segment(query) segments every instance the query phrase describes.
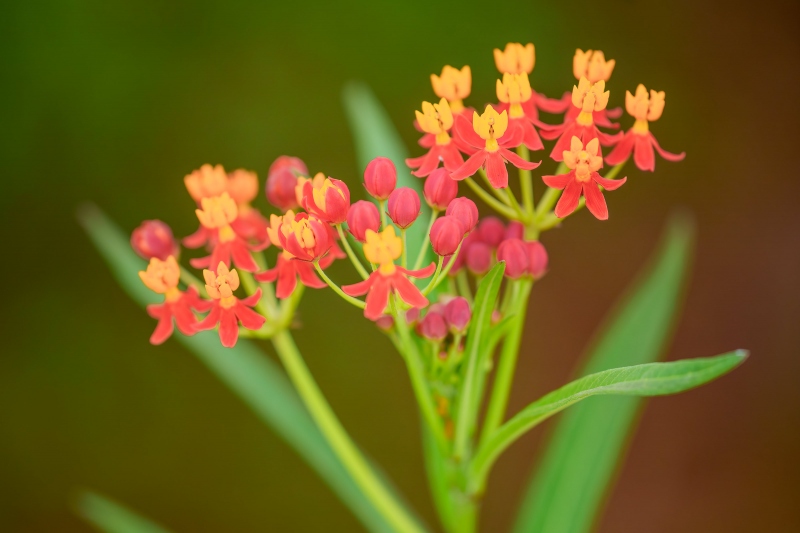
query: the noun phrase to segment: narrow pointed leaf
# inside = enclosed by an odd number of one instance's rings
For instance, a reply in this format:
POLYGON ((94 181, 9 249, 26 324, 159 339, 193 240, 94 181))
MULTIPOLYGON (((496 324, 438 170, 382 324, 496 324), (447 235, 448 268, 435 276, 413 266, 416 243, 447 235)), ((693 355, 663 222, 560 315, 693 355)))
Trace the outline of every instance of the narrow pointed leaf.
MULTIPOLYGON (((417 220, 407 231, 407 237, 409 260, 413 262, 424 240, 428 238, 425 232, 430 215, 430 210, 423 198, 422 191, 424 180, 414 177, 405 163, 408 152, 397 130, 382 105, 368 85, 361 82, 350 82, 344 87, 342 96, 351 131, 355 141, 360 180, 367 165, 374 158, 380 156, 391 159, 397 170, 397 187, 409 187, 417 191, 421 200, 421 211, 417 220)), ((425 265, 434 259, 429 249, 425 265)))
POLYGON ((456 427, 454 441, 454 454, 456 458, 463 457, 467 449, 469 437, 474 430, 479 404, 478 393, 480 389, 479 382, 481 369, 481 364, 484 360, 481 349, 486 343, 490 336, 491 316, 495 306, 502 281, 505 268, 505 262, 498 262, 483 278, 479 284, 473 307, 473 313, 467 335, 467 341, 464 354, 464 369, 463 383, 459 396, 455 417, 456 427))
POLYGON ((140 516, 118 503, 102 495, 86 490, 79 495, 76 505, 79 515, 94 526, 99 531, 106 533, 169 533, 168 530, 153 522, 140 516))
MULTIPOLYGON (((514 533, 542 533, 552 531, 567 533, 587 533, 596 522, 604 497, 608 493, 634 427, 641 399, 629 397, 605 397, 575 406, 563 415, 557 424, 522 503, 514 533)), ((686 217, 676 216, 669 223, 659 250, 628 291, 597 336, 579 376, 613 368, 651 362, 663 356, 677 317, 689 268, 694 233, 692 224, 686 217)))
MULTIPOLYGON (((207 331, 188 337, 176 334, 175 339, 185 346, 201 360, 269 426, 294 449, 312 467, 371 532, 391 532, 392 530, 362 494, 340 463, 319 431, 283 372, 273 361, 264 356, 252 342, 241 338, 233 349, 223 348, 213 332, 207 331)), ((85 206, 78 215, 82 224, 122 288, 139 304, 143 306, 156 300, 155 295, 140 283, 136 273, 147 265, 134 254, 126 237, 116 225, 94 206, 85 206)))
POLYGON ((747 356, 746 351, 738 351, 713 357, 690 359, 664 363, 652 363, 608 370, 589 375, 572 382, 550 393, 530 404, 498 429, 476 455, 472 465, 472 472, 477 480, 484 479, 496 458, 522 435, 549 417, 586 398, 597 395, 643 396, 658 396, 678 393, 697 387, 723 375, 741 364, 747 356))

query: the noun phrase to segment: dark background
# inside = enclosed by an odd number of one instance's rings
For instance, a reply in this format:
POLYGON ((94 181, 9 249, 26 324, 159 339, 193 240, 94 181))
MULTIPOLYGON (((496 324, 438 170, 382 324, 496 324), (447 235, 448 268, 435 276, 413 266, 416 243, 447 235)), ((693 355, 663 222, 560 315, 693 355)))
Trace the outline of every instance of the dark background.
MULTIPOLYGON (((0 197, 0 241, 3 245, 0 380, 0 530, 16 532, 88 532, 70 509, 70 499, 79 486, 103 491, 178 532, 355 531, 360 525, 310 470, 190 354, 173 341, 156 349, 146 342, 154 323, 121 292, 77 225, 74 214, 79 203, 91 199, 128 230, 145 218, 163 218, 182 236, 197 225, 181 177, 205 162, 255 169, 263 179, 272 159, 287 152, 357 188, 359 171, 340 100, 341 86, 352 78, 370 83, 410 147, 414 143, 413 110, 432 95, 427 77, 447 63, 473 66, 473 105, 494 99, 495 71, 490 50, 509 41, 535 42, 537 56, 533 87, 555 97, 572 87, 571 59, 576 47, 601 49, 618 63, 609 87, 615 107, 638 82, 667 92, 665 116, 651 127, 665 149, 689 153, 681 164, 658 161, 655 175, 628 169, 629 184, 608 196, 612 220, 600 224, 584 212, 544 238, 551 255, 551 273, 536 288, 512 405, 513 410, 567 380, 596 325, 650 253, 669 212, 680 206, 693 212, 699 230, 693 282, 669 357, 707 356, 736 348, 752 349, 752 359, 730 376, 693 392, 650 402, 599 529, 604 532, 734 532, 799 530, 800 426, 800 327, 798 177, 798 11, 796 2, 643 2, 631 1, 535 3, 325 2, 98 2, 4 2, 0 8, 2 193, 0 197)), ((382 336, 329 292, 310 291, 302 308, 305 328, 296 335, 316 378, 356 440, 381 462, 413 504, 433 523, 418 441, 418 420, 403 364, 382 336)), ((537 431, 502 459, 493 474, 482 518, 484 532, 508 528, 544 432, 537 431)))

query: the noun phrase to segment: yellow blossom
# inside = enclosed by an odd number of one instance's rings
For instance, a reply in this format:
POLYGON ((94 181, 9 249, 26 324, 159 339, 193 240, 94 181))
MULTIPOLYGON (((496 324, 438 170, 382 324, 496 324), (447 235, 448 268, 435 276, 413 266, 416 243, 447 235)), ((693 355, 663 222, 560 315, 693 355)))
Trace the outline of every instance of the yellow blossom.
POLYGON ((365 256, 369 262, 380 265, 380 272, 385 275, 389 275, 395 272, 396 268, 394 261, 400 257, 402 253, 402 239, 395 234, 395 230, 393 226, 388 226, 381 232, 376 232, 367 228, 365 235, 366 240, 363 249, 365 256))
POLYGON ((603 52, 598 50, 596 51, 588 50, 584 52, 579 49, 577 49, 573 59, 573 71, 575 78, 579 80, 583 77, 587 78, 591 83, 595 83, 601 80, 607 82, 612 74, 615 64, 615 60, 610 60, 606 61, 603 52))
POLYGON ((499 49, 494 49, 494 57, 497 69, 502 73, 515 74, 530 74, 534 68, 535 60, 535 51, 534 46, 531 42, 524 46, 520 43, 508 43, 503 51, 499 49))
POLYGON ((452 112, 457 113, 464 109, 463 99, 470 95, 471 87, 471 70, 469 66, 465 66, 460 70, 448 65, 444 67, 440 76, 431 75, 431 81, 434 92, 439 98, 445 98, 449 102, 452 112))
POLYGON ((180 268, 174 256, 170 255, 165 262, 155 257, 151 258, 145 271, 140 271, 138 274, 143 283, 150 289, 155 292, 161 294, 165 294, 168 301, 180 296, 180 292, 177 288, 180 277, 180 268))
POLYGON ((575 170, 576 178, 580 181, 585 182, 589 180, 592 172, 597 172, 603 165, 603 161, 599 151, 599 139, 595 138, 588 142, 585 147, 581 141, 577 136, 572 136, 570 150, 563 151, 563 159, 566 166, 571 170, 575 170))
POLYGON ((498 150, 499 146, 497 140, 498 138, 503 136, 508 126, 508 115, 506 111, 498 114, 491 105, 487 105, 483 114, 479 116, 477 112, 473 112, 473 129, 480 137, 486 141, 485 150, 492 152, 498 150))
POLYGON ((453 116, 449 105, 446 99, 442 98, 438 104, 432 104, 428 102, 422 102, 422 112, 415 111, 417 121, 420 127, 424 132, 435 135, 437 144, 447 144, 450 138, 447 132, 453 125, 453 116))
POLYGON ((496 93, 500 102, 509 104, 509 116, 512 118, 519 118, 525 115, 521 104, 528 101, 532 95, 532 91, 527 73, 523 73, 519 74, 515 74, 505 73, 502 80, 497 80, 496 85, 496 93))

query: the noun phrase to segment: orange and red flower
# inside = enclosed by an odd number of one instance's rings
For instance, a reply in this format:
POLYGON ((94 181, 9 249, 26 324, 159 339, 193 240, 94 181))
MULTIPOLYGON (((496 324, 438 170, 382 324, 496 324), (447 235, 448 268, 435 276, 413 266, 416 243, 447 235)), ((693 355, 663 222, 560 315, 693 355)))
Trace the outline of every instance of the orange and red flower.
POLYGON ((599 150, 599 140, 595 138, 588 142, 585 147, 578 137, 572 137, 570 150, 563 151, 563 159, 570 172, 561 175, 549 176, 543 176, 543 181, 550 187, 564 190, 555 209, 555 215, 560 218, 566 217, 577 208, 580 197, 584 196, 586 200, 586 206, 595 217, 605 221, 608 217, 608 209, 600 187, 609 190, 615 190, 625 183, 626 179, 612 180, 602 178, 597 171, 603 166, 603 160, 599 150))
POLYGON ((237 343, 239 332, 239 322, 247 329, 256 330, 260 329, 266 321, 265 317, 251 309, 258 303, 262 292, 258 288, 253 295, 240 299, 232 294, 240 285, 237 270, 229 270, 224 263, 220 262, 215 272, 207 269, 203 271, 206 291, 212 299, 210 312, 197 326, 197 331, 213 329, 219 324, 219 335, 222 345, 226 347, 233 347, 237 343))
POLYGON ((528 162, 509 150, 519 145, 521 141, 521 130, 508 128, 508 112, 498 113, 491 105, 487 105, 483 115, 473 112, 472 126, 462 116, 456 119, 455 130, 462 140, 473 147, 473 153, 464 164, 451 174, 452 179, 461 180, 473 175, 481 168, 485 169, 491 185, 496 188, 504 188, 508 186, 508 173, 506 167, 506 162, 510 162, 519 169, 533 170, 541 164, 528 162))
POLYGON ((676 162, 684 159, 686 153, 674 154, 662 149, 653 135, 649 130, 649 123, 660 118, 665 105, 665 95, 664 91, 657 92, 652 89, 649 94, 644 85, 639 84, 634 95, 626 91, 626 108, 628 113, 636 119, 634 125, 606 158, 607 163, 613 165, 620 164, 629 158, 632 152, 637 167, 642 171, 655 171, 655 158, 654 149, 666 160, 676 162))
POLYGON ((508 111, 509 123, 509 128, 521 130, 522 143, 530 150, 542 150, 544 146, 535 127, 548 127, 538 120, 538 112, 534 103, 533 94, 529 81, 527 73, 523 72, 518 74, 505 73, 502 80, 497 80, 496 87, 496 93, 501 104, 497 106, 499 111, 508 111))
POLYGON ((610 146, 616 143, 622 134, 609 135, 600 131, 594 121, 594 113, 607 107, 610 92, 605 90, 605 82, 601 80, 593 84, 585 78, 581 78, 579 84, 573 87, 571 99, 572 105, 580 111, 575 115, 567 113, 563 124, 542 131, 542 136, 548 140, 558 139, 550 155, 553 160, 563 161, 563 154, 570 146, 572 137, 578 137, 581 142, 586 143, 597 137, 603 146, 610 146))
POLYGON ((222 262, 227 266, 231 265, 231 258, 236 267, 252 273, 259 269, 250 252, 265 249, 269 245, 269 241, 265 240, 256 244, 250 244, 247 239, 247 227, 239 218, 239 211, 237 205, 226 191, 219 196, 202 198, 200 202, 201 208, 195 211, 202 227, 194 234, 184 239, 184 245, 191 248, 196 248, 206 244, 212 251, 211 255, 205 257, 192 259, 190 263, 196 268, 202 268, 222 262))
POLYGON ((471 70, 469 66, 465 66, 460 70, 447 64, 442 70, 441 75, 431 74, 431 82, 434 92, 437 97, 446 99, 453 114, 466 114, 467 117, 470 110, 464 106, 463 101, 470 94, 472 81, 471 74, 471 70))
POLYGON ((302 183, 302 193, 300 205, 310 213, 331 224, 340 224, 345 222, 350 205, 350 191, 344 182, 330 177, 326 178, 323 173, 319 173, 311 180, 303 180, 297 184, 302 183))
POLYGON ((432 262, 428 267, 418 270, 409 270, 395 265, 394 261, 402 255, 402 240, 396 235, 393 227, 389 226, 379 233, 368 230, 363 250, 368 261, 379 266, 365 281, 351 285, 343 286, 342 291, 351 296, 359 296, 367 294, 364 316, 371 320, 377 320, 383 315, 386 308, 391 294, 395 294, 407 304, 414 308, 424 308, 429 304, 428 300, 414 284, 407 277, 423 278, 428 277, 435 271, 435 266, 432 262))
POLYGON ((424 156, 406 159, 406 163, 411 169, 416 169, 412 174, 418 177, 425 177, 438 167, 440 160, 448 171, 454 171, 462 165, 464 161, 454 139, 448 133, 454 125, 454 119, 448 100, 443 97, 438 104, 432 104, 428 102, 422 102, 422 112, 416 110, 417 125, 425 134, 419 144, 430 149, 424 156))
POLYGON ((206 311, 210 308, 211 303, 201 299, 195 287, 189 287, 185 293, 178 289, 178 284, 180 277, 180 268, 175 257, 171 255, 164 261, 156 257, 151 258, 146 270, 139 272, 139 277, 148 288, 159 294, 163 294, 165 298, 164 304, 152 304, 147 306, 147 311, 150 316, 158 320, 156 328, 150 338, 150 342, 155 345, 161 344, 170 337, 174 329, 173 322, 183 334, 190 336, 197 332, 197 320, 194 311, 206 311))

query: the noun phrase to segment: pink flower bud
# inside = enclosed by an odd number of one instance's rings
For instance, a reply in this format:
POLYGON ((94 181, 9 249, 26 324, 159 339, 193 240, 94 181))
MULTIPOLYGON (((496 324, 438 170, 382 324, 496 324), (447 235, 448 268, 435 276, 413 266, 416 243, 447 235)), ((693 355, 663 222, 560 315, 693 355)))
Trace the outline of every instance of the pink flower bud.
POLYGON ((336 225, 345 222, 350 206, 350 194, 347 185, 340 180, 332 178, 325 178, 323 174, 319 179, 309 180, 304 183, 301 203, 304 209, 331 224, 336 225))
POLYGON ((521 239, 507 239, 501 243, 498 248, 497 255, 499 261, 505 261, 505 276, 516 279, 528 273, 529 264, 528 259, 528 253, 526 244, 521 239))
POLYGON ((415 323, 419 320, 420 310, 419 308, 412 308, 405 312, 406 321, 409 325, 413 325, 415 323))
POLYGON ((548 255, 543 245, 538 241, 530 241, 526 243, 528 256, 529 268, 529 272, 535 279, 539 279, 546 273, 548 264, 548 255))
POLYGON ((170 227, 165 223, 159 220, 146 220, 132 232, 131 239, 131 245, 134 251, 141 257, 148 260, 154 257, 164 261, 171 255, 177 258, 180 251, 179 245, 174 238, 170 227))
POLYGON ((364 175, 364 185, 368 193, 375 198, 379 200, 386 200, 395 189, 396 185, 397 177, 396 167, 392 161, 385 157, 376 157, 367 165, 364 175))
POLYGON ((351 206, 346 219, 349 231, 359 242, 365 242, 366 238, 365 235, 367 230, 371 230, 378 233, 380 229, 380 215, 378 209, 372 202, 361 200, 356 202, 351 206))
POLYGON ((482 242, 474 242, 468 247, 465 260, 468 270, 474 274, 481 275, 489 271, 492 265, 492 249, 486 244, 482 242))
POLYGON ((285 211, 298 207, 297 199, 295 190, 297 183, 297 177, 291 168, 285 166, 272 170, 276 166, 274 162, 267 177, 265 190, 266 196, 269 202, 280 210, 285 211))
POLYGON ((506 229, 505 235, 505 239, 523 239, 524 235, 524 226, 518 221, 511 221, 506 229))
POLYGON ((296 157, 289 156, 283 155, 285 156, 279 156, 271 165, 268 172, 270 174, 281 169, 288 169, 296 175, 308 176, 308 171, 306 165, 302 160, 296 157))
POLYGON ((420 213, 420 200, 418 195, 413 189, 406 187, 401 187, 393 191, 388 198, 388 213, 390 218, 400 228, 404 229, 412 225, 420 213))
POLYGON ((445 210, 458 193, 458 183, 450 177, 450 173, 446 168, 442 167, 433 171, 426 179, 423 191, 426 201, 431 208, 439 210, 445 210))
POLYGON ((451 331, 455 333, 464 334, 471 319, 471 310, 468 301, 462 297, 456 297, 447 303, 444 310, 444 317, 451 331))
POLYGON ((394 320, 392 316, 388 315, 383 315, 378 318, 375 322, 378 328, 384 331, 389 331, 393 328, 394 324, 394 320))
POLYGON ((481 241, 487 244, 490 248, 494 249, 498 247, 505 237, 506 228, 502 221, 499 218, 492 216, 481 218, 478 228, 478 233, 481 241))
POLYGON ((449 271, 449 276, 454 276, 458 273, 460 269, 465 263, 470 247, 479 241, 476 231, 465 236, 462 241, 459 254, 455 256, 450 256, 445 258, 444 266, 446 269, 450 261, 454 260, 455 262, 449 271))
POLYGON ((477 207, 473 201, 465 197, 458 197, 451 201, 446 210, 446 215, 454 216, 460 220, 466 229, 467 233, 471 232, 475 227, 478 221, 478 211, 477 207))
POLYGON ((419 325, 419 331, 421 335, 427 339, 437 341, 441 341, 447 336, 448 328, 444 317, 441 313, 429 311, 419 325))
POLYGON ((455 253, 464 236, 464 225, 455 217, 446 215, 437 219, 432 226, 429 234, 433 250, 438 256, 449 256, 455 253))

